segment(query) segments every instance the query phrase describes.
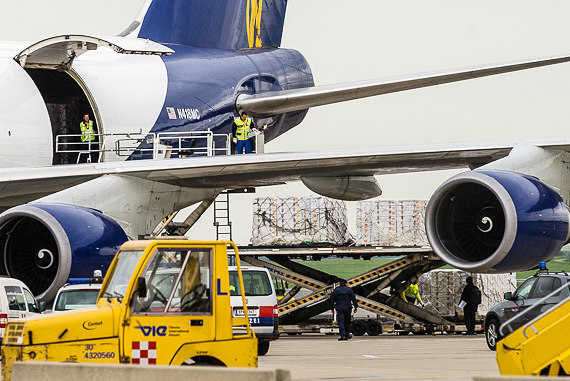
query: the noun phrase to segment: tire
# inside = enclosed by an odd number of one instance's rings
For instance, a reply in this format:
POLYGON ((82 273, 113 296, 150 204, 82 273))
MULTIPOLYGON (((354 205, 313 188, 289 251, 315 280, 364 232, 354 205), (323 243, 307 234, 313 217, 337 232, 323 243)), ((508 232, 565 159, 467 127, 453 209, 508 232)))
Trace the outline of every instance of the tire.
POLYGON ((367 321, 365 326, 366 332, 369 336, 377 336, 382 333, 382 326, 380 322, 371 319, 367 321))
POLYGON ((363 336, 366 332, 366 328, 364 322, 360 320, 356 320, 351 323, 351 330, 353 335, 356 336, 363 336))
POLYGON ((263 356, 267 354, 269 350, 270 342, 268 341, 262 341, 258 342, 258 356, 263 356))
POLYGON ((499 328, 500 326, 499 321, 495 318, 491 318, 485 325, 485 332, 486 342, 489 349, 495 351, 497 343, 501 338, 499 332, 499 328))

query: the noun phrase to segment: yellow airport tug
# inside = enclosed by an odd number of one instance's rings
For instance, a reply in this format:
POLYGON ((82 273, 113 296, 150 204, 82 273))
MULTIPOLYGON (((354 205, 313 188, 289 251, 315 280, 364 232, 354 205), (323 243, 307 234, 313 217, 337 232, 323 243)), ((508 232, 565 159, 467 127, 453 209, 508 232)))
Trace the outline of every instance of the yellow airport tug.
POLYGON ((244 289, 237 248, 233 243, 224 241, 202 242, 179 240, 150 240, 146 241, 130 241, 122 245, 110 266, 99 295, 96 307, 17 322, 11 322, 7 325, 2 351, 2 380, 9 380, 14 361, 43 361, 172 365, 203 364, 233 367, 257 367, 257 341, 249 324, 245 299, 242 292, 243 311, 236 311, 234 318, 230 301, 227 244, 234 246, 240 288, 244 289))

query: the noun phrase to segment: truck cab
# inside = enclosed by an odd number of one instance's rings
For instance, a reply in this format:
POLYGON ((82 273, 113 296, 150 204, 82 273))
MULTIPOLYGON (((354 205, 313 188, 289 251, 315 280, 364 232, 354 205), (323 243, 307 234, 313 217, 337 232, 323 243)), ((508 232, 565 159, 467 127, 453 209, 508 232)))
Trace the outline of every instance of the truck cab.
POLYGON ((257 367, 257 341, 248 320, 244 296, 242 302, 246 315, 242 317, 232 317, 227 251, 228 243, 234 246, 240 286, 243 290, 243 280, 239 266, 239 255, 234 244, 220 241, 200 242, 180 240, 130 241, 122 246, 112 262, 100 291, 95 309, 69 313, 7 324, 5 344, 2 348, 2 380, 9 379, 13 361, 50 361, 139 364, 144 365, 180 365, 193 363, 243 367, 257 367))

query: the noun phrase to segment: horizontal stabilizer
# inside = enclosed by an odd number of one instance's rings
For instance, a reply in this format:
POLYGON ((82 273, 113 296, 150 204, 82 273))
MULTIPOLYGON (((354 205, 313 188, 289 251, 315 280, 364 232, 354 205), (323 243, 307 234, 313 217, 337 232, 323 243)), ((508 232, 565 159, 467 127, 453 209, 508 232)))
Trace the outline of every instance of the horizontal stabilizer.
POLYGON ((236 101, 236 109, 245 110, 254 116, 263 117, 286 113, 339 102, 396 92, 477 78, 561 63, 570 61, 570 55, 565 55, 538 59, 521 61, 467 68, 388 78, 306 88, 267 92, 251 95, 241 94, 236 101))

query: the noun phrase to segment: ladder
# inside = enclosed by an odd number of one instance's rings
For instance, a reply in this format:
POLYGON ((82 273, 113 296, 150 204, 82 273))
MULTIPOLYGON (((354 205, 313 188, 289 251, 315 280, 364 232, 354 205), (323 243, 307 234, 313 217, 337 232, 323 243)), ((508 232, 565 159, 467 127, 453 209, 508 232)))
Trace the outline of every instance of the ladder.
POLYGON ((226 190, 218 195, 214 202, 214 220, 213 224, 216 228, 216 240, 221 240, 232 241, 232 225, 229 214, 230 204, 229 194, 226 190))
MULTIPOLYGON (((496 348, 498 365, 501 374, 506 375, 559 376, 570 376, 570 343, 568 330, 570 326, 570 295, 552 308, 522 326, 507 336, 498 343, 496 348)), ((544 301, 557 293, 563 292, 563 288, 568 288, 568 284, 565 284, 539 301, 534 305, 503 324, 500 332, 506 335, 505 328, 517 318, 519 319, 533 309, 541 306, 544 301)))

